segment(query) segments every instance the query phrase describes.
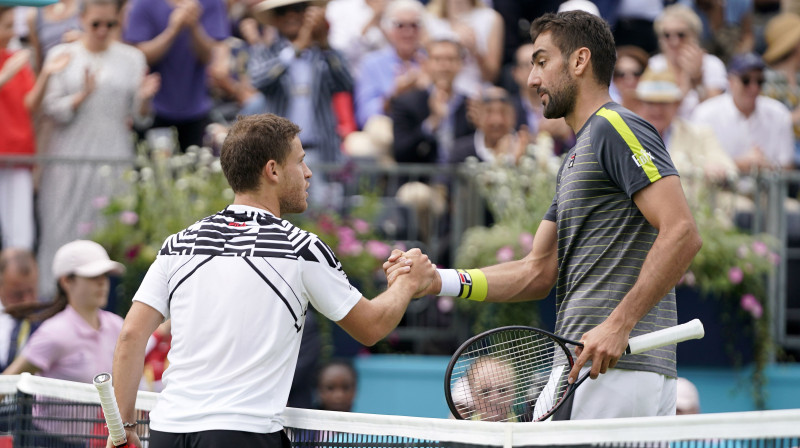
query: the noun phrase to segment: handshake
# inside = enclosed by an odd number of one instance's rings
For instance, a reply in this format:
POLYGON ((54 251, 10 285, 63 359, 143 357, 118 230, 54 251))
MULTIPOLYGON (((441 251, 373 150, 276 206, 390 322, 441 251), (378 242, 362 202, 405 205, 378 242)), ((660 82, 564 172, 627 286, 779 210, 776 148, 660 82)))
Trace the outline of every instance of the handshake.
POLYGON ((425 254, 417 247, 404 252, 398 249, 393 250, 383 267, 388 283, 388 288, 395 286, 403 288, 407 288, 413 292, 412 297, 417 298, 425 295, 436 294, 441 290, 441 280, 436 268, 425 254))

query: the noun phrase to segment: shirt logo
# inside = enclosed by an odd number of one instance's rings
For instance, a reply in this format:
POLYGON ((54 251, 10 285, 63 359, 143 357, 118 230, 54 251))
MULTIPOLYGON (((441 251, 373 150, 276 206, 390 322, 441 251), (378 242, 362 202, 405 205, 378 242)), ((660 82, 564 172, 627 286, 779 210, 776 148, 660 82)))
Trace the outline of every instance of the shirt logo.
POLYGON ((235 227, 246 227, 246 225, 245 223, 235 222, 231 222, 227 225, 235 227))
POLYGON ((570 157, 568 166, 566 167, 568 168, 572 168, 574 164, 576 156, 575 154, 572 154, 570 157))
POLYGON ((649 163, 653 160, 653 155, 648 151, 642 151, 639 155, 633 154, 631 156, 635 163, 637 167, 641 167, 649 163))

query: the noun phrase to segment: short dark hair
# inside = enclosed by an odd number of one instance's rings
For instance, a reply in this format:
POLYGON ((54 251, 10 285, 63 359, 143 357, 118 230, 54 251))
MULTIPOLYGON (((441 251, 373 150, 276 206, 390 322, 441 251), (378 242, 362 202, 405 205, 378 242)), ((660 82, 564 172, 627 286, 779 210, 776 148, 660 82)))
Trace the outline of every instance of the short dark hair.
POLYGON ((610 85, 614 67, 616 62, 616 49, 613 35, 607 22, 598 17, 583 11, 567 11, 556 14, 550 13, 541 16, 533 21, 530 30, 532 42, 535 42, 537 37, 544 32, 550 32, 554 43, 559 49, 564 57, 567 57, 579 48, 584 47, 588 48, 591 53, 591 64, 595 79, 600 83, 606 86, 610 85))
POLYGON ((317 385, 319 386, 322 375, 327 369, 336 366, 341 366, 348 370, 351 374, 355 383, 358 384, 358 374, 353 364, 350 360, 339 358, 334 358, 322 365, 317 372, 317 385))
POLYGON ((223 143, 220 155, 220 161, 223 172, 230 186, 236 193, 256 190, 260 186, 261 173, 265 165, 271 160, 283 165, 291 151, 292 140, 300 133, 300 128, 288 119, 272 114, 257 114, 248 116, 239 116, 229 131, 223 143))

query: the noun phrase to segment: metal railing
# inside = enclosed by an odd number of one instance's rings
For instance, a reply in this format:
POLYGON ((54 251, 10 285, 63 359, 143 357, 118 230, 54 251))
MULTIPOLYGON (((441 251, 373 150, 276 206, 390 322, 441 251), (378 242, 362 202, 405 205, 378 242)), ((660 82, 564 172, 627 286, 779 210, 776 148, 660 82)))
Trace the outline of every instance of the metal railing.
MULTIPOLYGON (((363 193, 379 191, 383 208, 376 224, 387 239, 406 241, 410 245, 418 245, 426 251, 435 263, 451 266, 464 232, 472 226, 486 225, 486 211, 475 181, 460 166, 448 166, 405 164, 386 166, 367 161, 357 161, 342 165, 311 165, 318 180, 339 186, 343 200, 342 204, 329 204, 345 212, 348 207, 355 205, 363 193), (411 206, 401 203, 394 197, 399 188, 408 181, 417 181, 427 184, 439 182, 447 185, 448 195, 444 213, 440 215, 433 213, 421 214, 411 206)), ((779 264, 768 282, 768 308, 772 317, 771 331, 775 341, 784 348, 800 349, 800 294, 796 294, 794 279, 800 280, 800 246, 800 210, 786 210, 785 201, 794 185, 800 185, 800 171, 794 172, 766 172, 753 175, 755 206, 749 220, 752 233, 767 233, 778 241, 779 264)), ((437 315, 434 305, 411 310, 407 318, 407 329, 399 331, 402 336, 417 339, 416 344, 421 344, 422 339, 452 336, 456 319, 445 319, 446 323, 437 315)), ((137 160, 132 158, 126 160, 97 158, 1 156, 0 168, 11 166, 58 164, 63 165, 136 166, 137 160)))

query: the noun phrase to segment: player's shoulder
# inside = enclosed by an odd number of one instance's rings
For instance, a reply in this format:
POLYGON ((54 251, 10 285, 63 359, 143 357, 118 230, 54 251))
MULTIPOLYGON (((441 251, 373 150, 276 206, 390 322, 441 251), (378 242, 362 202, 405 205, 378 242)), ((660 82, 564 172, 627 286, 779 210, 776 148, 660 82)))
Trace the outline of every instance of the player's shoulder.
POLYGON ((648 133, 655 132, 654 128, 648 122, 638 115, 617 103, 608 103, 602 107, 590 118, 591 122, 591 134, 593 138, 598 136, 607 137, 609 133, 614 136, 620 136, 630 132, 636 135, 644 132, 648 133))

